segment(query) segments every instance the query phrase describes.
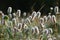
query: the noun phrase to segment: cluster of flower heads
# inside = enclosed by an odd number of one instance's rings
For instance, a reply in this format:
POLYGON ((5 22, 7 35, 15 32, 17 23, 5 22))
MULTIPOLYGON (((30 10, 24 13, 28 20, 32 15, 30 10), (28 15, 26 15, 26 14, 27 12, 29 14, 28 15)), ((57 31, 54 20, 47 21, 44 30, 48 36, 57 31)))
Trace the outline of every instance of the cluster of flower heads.
MULTIPOLYGON (((8 15, 4 15, 4 13, 2 11, 0 11, 0 25, 6 25, 7 27, 11 28, 11 29, 15 33, 15 32, 26 32, 27 33, 30 32, 32 36, 33 35, 33 36, 36 35, 36 36, 41 36, 42 37, 41 40, 43 40, 43 37, 42 36, 45 34, 47 37, 48 40, 53 40, 53 39, 57 39, 52 37, 52 35, 51 34, 53 34, 53 29, 52 28, 48 28, 46 27, 46 23, 48 25, 51 23, 55 24, 56 23, 56 16, 55 15, 51 15, 51 13, 50 12, 48 16, 46 15, 45 16, 41 16, 41 12, 38 11, 37 13, 36 11, 33 11, 32 14, 25 18, 21 18, 21 10, 17 10, 17 12, 14 13, 12 13, 12 7, 8 7, 7 13, 8 13, 8 15), (13 29, 13 30, 12 29, 13 29), (41 35, 42 35, 42 36, 41 35)), ((23 13, 24 17, 27 15, 25 11, 24 14, 23 13)))

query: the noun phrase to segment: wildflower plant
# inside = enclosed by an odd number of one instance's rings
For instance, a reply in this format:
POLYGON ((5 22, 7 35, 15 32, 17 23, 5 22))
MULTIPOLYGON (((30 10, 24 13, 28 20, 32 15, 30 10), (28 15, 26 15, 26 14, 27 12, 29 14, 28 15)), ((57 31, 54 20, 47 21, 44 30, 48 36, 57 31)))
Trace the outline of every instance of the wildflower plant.
MULTIPOLYGON (((4 15, 4 14, 2 14, 2 12, 0 12, 0 22, 2 20, 3 21, 2 24, 0 24, 0 38, 1 40, 56 40, 59 39, 59 36, 58 35, 60 34, 60 24, 57 22, 56 17, 55 15, 51 15, 51 13, 50 12, 48 16, 45 15, 45 16, 43 16, 41 17, 41 13, 39 11, 38 12, 34 11, 32 12, 32 14, 27 17, 26 17, 27 13, 24 13, 24 17, 23 18, 21 17, 21 10, 17 10, 17 12, 16 13, 15 12, 12 14, 13 17, 11 18, 11 21, 9 15, 4 15)), ((12 7, 10 7, 8 8, 8 13, 11 14, 12 11, 12 7)), ((52 9, 52 8, 51 8, 52 9)), ((10 15, 11 16, 11 15, 10 15)), ((1 22, 0 23, 1 23, 1 22)))

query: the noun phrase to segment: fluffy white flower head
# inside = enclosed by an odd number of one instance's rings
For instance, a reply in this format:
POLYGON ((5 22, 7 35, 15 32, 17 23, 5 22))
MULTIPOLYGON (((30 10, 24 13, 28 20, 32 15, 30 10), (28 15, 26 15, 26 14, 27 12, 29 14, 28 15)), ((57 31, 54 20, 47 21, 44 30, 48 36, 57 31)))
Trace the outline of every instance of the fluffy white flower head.
POLYGON ((19 18, 21 15, 21 10, 17 10, 17 14, 19 18))
POLYGON ((7 12, 10 13, 12 12, 12 7, 8 7, 8 8, 7 12))

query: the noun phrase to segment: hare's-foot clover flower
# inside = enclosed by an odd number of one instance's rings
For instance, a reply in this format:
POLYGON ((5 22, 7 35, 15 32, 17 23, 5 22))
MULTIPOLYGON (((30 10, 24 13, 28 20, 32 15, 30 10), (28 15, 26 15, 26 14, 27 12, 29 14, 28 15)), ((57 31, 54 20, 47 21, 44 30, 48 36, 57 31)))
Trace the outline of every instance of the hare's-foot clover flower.
POLYGON ((33 11, 32 14, 32 20, 34 20, 36 16, 37 15, 35 11, 33 11))
POLYGON ((14 16, 12 17, 16 17, 16 14, 15 13, 11 14, 14 16))
POLYGON ((49 28, 50 33, 54 33, 53 32, 52 28, 49 28))
POLYGON ((48 20, 47 16, 42 17, 44 18, 44 22, 47 22, 47 18, 48 20))
POLYGON ((25 13, 24 11, 23 16, 26 17, 27 15, 26 11, 25 13))
POLYGON ((17 17, 20 17, 21 15, 21 10, 17 10, 17 14, 16 12, 17 17))
POLYGON ((8 7, 7 13, 9 14, 12 13, 12 7, 8 7))
POLYGON ((55 23, 56 23, 56 16, 54 15, 52 15, 52 22, 55 23))
POLYGON ((44 24, 44 18, 40 18, 40 24, 44 24))
POLYGON ((32 32, 33 36, 35 33, 35 29, 36 28, 32 27, 32 32))
POLYGON ((57 6, 55 6, 54 11, 57 15, 59 11, 59 7, 57 6))
POLYGON ((37 18, 40 18, 41 14, 42 13, 38 11, 37 14, 37 18))
POLYGON ((38 36, 39 33, 39 29, 36 25, 35 27, 35 31, 38 36))
POLYGON ((18 23, 18 29, 22 29, 22 23, 18 23))
POLYGON ((48 20, 51 20, 51 13, 49 13, 48 16, 48 20))

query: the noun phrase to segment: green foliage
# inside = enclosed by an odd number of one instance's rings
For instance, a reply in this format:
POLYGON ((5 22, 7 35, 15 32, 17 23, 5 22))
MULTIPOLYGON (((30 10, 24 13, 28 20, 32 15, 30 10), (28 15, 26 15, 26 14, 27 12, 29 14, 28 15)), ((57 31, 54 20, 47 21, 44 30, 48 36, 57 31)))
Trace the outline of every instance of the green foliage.
POLYGON ((5 20, 8 20, 9 18, 6 14, 4 17, 5 20))

